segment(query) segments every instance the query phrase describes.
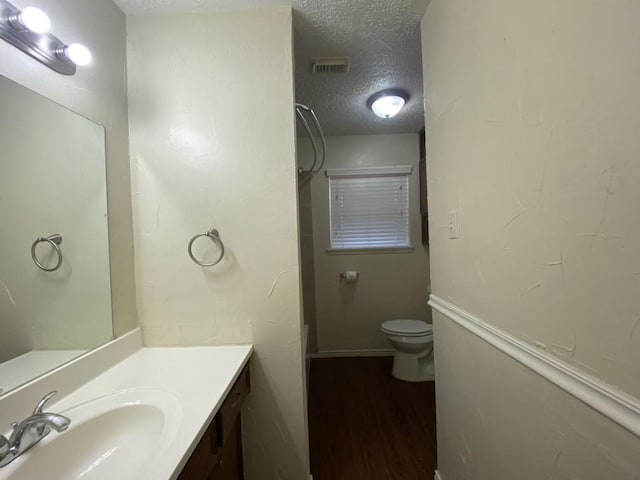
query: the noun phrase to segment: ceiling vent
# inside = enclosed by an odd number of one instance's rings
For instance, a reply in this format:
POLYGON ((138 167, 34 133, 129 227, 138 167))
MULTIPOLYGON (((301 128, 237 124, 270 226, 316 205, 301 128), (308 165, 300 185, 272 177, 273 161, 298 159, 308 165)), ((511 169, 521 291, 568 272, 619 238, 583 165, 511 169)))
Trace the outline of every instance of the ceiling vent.
POLYGON ((315 73, 344 73, 348 72, 349 68, 349 57, 326 57, 324 58, 312 58, 312 71, 315 75, 315 73))

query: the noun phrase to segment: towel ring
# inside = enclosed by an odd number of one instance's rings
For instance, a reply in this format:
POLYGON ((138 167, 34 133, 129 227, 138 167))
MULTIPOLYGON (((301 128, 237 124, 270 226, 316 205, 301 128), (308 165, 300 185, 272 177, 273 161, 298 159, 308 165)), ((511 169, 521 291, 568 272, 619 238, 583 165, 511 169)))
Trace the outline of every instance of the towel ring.
POLYGON ((219 232, 215 229, 211 229, 206 232, 198 234, 192 237, 188 245, 188 252, 189 256, 193 262, 200 266, 207 267, 213 266, 219 263, 222 259, 224 255, 225 251, 224 245, 220 237, 219 232), (217 259, 210 263, 205 263, 197 260, 193 254, 192 249, 193 243, 199 238, 205 236, 209 238, 220 247, 220 254, 217 259))
POLYGON ((58 270, 62 264, 63 260, 63 255, 60 246, 63 239, 61 234, 54 234, 47 237, 40 237, 36 239, 33 243, 31 247, 31 253, 32 259, 38 268, 44 271, 48 272, 52 272, 58 270), (39 261, 37 257, 36 252, 37 245, 42 242, 45 242, 50 244, 55 250, 57 254, 58 260, 55 266, 51 268, 46 267, 39 261))

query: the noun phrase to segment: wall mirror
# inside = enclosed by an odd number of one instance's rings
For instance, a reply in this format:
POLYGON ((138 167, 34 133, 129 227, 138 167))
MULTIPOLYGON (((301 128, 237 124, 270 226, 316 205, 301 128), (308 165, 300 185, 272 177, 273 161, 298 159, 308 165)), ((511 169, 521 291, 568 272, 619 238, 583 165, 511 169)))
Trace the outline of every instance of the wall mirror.
POLYGON ((103 127, 0 75, 0 239, 0 396, 34 378, 111 339, 113 335, 108 240, 105 165, 105 143, 103 127))

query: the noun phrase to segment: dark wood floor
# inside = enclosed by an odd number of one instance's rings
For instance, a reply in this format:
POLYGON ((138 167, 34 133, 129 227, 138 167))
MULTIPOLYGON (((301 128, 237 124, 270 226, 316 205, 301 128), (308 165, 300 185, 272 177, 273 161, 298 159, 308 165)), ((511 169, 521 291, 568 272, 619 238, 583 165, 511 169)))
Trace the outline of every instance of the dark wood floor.
POLYGON ((392 357, 367 358, 333 358, 312 360, 309 391, 309 418, 311 457, 311 471, 315 480, 432 480, 436 463, 435 391, 433 382, 413 383, 399 381, 391 376, 392 357))

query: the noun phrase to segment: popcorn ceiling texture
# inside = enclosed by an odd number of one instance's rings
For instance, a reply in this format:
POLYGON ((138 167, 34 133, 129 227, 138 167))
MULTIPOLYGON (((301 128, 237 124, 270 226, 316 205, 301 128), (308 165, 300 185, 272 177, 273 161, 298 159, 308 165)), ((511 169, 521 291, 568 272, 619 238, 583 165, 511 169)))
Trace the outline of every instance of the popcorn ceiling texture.
POLYGON ((245 10, 257 8, 282 7, 292 7, 292 0, 114 0, 117 5, 128 15, 166 14, 167 13, 188 13, 222 11, 245 10))
MULTIPOLYGON (((429 0, 119 0, 115 2, 128 14, 138 15, 183 12, 194 12, 264 8, 285 5, 294 8, 294 38, 296 74, 296 100, 312 107, 317 113, 327 135, 343 135, 407 133, 417 133, 424 124, 423 107, 420 35, 420 21, 429 0), (366 101, 374 93, 390 87, 402 88, 408 91, 411 98, 405 109, 392 120, 379 119, 367 108, 366 101), (311 74, 311 57, 349 56, 351 60, 350 72, 344 74, 311 74)), ((262 100, 255 96, 254 101, 258 103, 262 100)))
POLYGON ((420 35, 421 2, 414 0, 349 0, 337 1, 327 0, 317 1, 303 0, 295 8, 296 100, 312 107, 317 113, 328 135, 351 135, 405 133, 417 133, 424 124, 423 108, 420 35), (394 119, 382 119, 374 115, 367 106, 367 99, 373 94, 381 90, 392 87, 405 89, 411 97, 404 109, 394 119), (350 69, 348 73, 338 74, 311 74, 311 57, 350 56, 350 69))

